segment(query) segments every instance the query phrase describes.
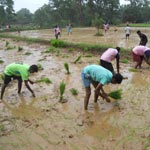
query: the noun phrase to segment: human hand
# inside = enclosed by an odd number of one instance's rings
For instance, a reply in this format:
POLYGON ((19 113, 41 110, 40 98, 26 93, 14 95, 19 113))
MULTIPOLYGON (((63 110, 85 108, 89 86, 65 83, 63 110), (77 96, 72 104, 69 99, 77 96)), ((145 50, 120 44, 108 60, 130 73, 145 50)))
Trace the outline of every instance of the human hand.
POLYGON ((29 79, 30 84, 34 84, 34 82, 30 80, 29 79))

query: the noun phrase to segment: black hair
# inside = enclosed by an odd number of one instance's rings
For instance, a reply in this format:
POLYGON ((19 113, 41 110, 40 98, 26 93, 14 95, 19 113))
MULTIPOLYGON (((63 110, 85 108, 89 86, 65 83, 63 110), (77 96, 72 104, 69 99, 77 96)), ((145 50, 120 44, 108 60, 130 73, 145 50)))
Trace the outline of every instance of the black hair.
POLYGON ((38 72, 38 66, 36 65, 31 65, 30 67, 30 71, 31 70, 35 72, 38 72))
POLYGON ((119 52, 120 51, 120 47, 116 47, 117 51, 119 52))
POLYGON ((141 33, 140 29, 139 31, 138 29, 137 33, 141 33))
POLYGON ((118 84, 120 84, 122 82, 123 78, 123 76, 121 74, 117 73, 118 74, 114 74, 113 78, 115 79, 118 84))

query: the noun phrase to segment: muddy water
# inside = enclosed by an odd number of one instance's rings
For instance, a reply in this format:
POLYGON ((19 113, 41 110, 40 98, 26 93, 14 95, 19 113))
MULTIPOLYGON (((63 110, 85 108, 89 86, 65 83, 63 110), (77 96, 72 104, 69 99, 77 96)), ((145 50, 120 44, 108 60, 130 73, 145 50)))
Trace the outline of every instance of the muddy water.
POLYGON ((121 73, 129 79, 123 81, 122 85, 111 85, 105 86, 105 90, 108 92, 115 89, 123 89, 123 98, 117 104, 113 99, 111 103, 107 103, 100 98, 97 104, 94 104, 93 99, 93 87, 88 111, 83 110, 84 89, 81 80, 80 75, 82 68, 88 64, 98 63, 100 56, 85 57, 89 54, 83 53, 79 53, 78 51, 70 52, 64 49, 57 49, 61 53, 42 53, 49 47, 44 45, 32 44, 31 45, 21 42, 17 42, 9 40, 10 45, 17 47, 11 50, 6 50, 5 41, 1 39, 0 46, 0 54, 1 58, 5 62, 1 66, 0 70, 1 74, 7 64, 15 61, 24 62, 29 64, 38 63, 42 65, 44 69, 30 77, 33 80, 37 80, 43 77, 48 77, 52 82, 51 84, 41 83, 37 83, 31 86, 34 90, 37 98, 32 98, 28 90, 23 86, 21 96, 17 95, 17 82, 12 82, 6 90, 4 95, 4 99, 0 105, 0 149, 5 150, 9 149, 14 150, 25 150, 29 149, 36 150, 41 149, 48 150, 85 150, 89 149, 94 150, 110 150, 114 149, 119 150, 127 150, 134 149, 139 150, 146 149, 150 149, 150 126, 149 128, 150 121, 149 117, 150 113, 150 98, 149 94, 150 86, 150 76, 149 78, 150 68, 144 62, 143 69, 138 72, 130 72, 129 70, 133 65, 131 61, 129 64, 121 64, 121 73), (64 99, 66 99, 68 103, 59 103, 59 85, 62 80, 66 83, 66 89, 64 95, 64 99), (71 74, 67 75, 63 65, 66 61, 69 65, 71 74), (78 96, 73 96, 70 91, 71 88, 75 88, 78 92, 78 96), (81 59, 76 65, 72 62, 80 55, 82 55, 81 59), (18 52, 17 46, 24 47, 22 51, 18 52), (29 55, 24 55, 28 52, 32 53, 29 55))

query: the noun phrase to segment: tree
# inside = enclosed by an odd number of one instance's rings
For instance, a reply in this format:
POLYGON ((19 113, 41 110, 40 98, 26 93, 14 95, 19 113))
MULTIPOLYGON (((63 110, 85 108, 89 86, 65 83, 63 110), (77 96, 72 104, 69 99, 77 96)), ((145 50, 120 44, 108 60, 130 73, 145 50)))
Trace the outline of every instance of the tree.
POLYGON ((101 36, 102 35, 99 30, 101 30, 99 29, 103 27, 104 20, 97 14, 95 14, 95 16, 92 22, 94 23, 92 24, 96 27, 97 31, 96 35, 99 36, 101 36))
POLYGON ((13 0, 0 0, 0 25, 11 24, 14 20, 14 12, 13 7, 14 3, 13 0))
POLYGON ((32 17, 32 13, 29 12, 31 11, 27 10, 29 9, 23 8, 17 12, 16 15, 16 23, 18 24, 25 25, 23 24, 28 24, 32 23, 32 19, 33 21, 32 17))

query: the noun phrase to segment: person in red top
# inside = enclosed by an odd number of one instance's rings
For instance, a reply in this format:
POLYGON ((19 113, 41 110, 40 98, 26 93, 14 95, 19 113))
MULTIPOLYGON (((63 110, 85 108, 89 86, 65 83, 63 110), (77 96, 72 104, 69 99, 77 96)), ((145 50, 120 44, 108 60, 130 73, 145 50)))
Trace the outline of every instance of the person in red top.
POLYGON ((132 51, 133 61, 137 62, 135 66, 135 69, 140 68, 141 68, 141 67, 143 60, 143 58, 146 62, 146 63, 150 65, 150 48, 149 48, 145 46, 140 45, 135 47, 134 47, 132 51))

